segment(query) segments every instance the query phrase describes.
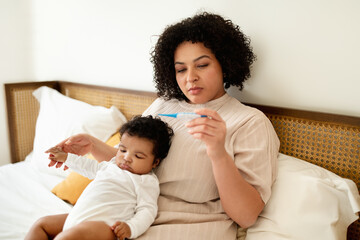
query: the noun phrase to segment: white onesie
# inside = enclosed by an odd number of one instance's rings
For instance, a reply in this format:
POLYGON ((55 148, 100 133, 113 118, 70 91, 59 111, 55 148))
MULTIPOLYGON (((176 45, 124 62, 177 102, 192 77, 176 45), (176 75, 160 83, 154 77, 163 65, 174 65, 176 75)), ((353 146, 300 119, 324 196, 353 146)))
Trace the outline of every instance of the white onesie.
POLYGON ((68 154, 66 165, 73 170, 90 179, 94 179, 86 188, 69 214, 64 224, 63 231, 85 221, 103 221, 111 227, 117 221, 122 221, 127 223, 131 230, 131 238, 136 238, 146 231, 153 222, 157 213, 157 200, 160 192, 158 179, 153 172, 142 175, 134 174, 118 167, 115 163, 115 158, 108 162, 105 161, 100 163, 94 160, 72 154, 68 154))

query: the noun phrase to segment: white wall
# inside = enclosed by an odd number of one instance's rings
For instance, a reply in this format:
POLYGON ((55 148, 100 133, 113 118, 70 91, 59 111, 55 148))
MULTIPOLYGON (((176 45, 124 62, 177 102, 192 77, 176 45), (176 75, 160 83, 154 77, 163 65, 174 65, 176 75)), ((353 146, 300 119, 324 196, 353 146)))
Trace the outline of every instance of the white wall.
MULTIPOLYGON (((242 93, 231 88, 230 93, 243 101, 271 105, 327 112, 356 116, 360 116, 360 73, 359 69, 360 43, 359 13, 360 1, 354 0, 305 0, 301 1, 289 0, 196 0, 171 1, 167 0, 142 0, 132 1, 110 0, 0 0, 1 17, 4 16, 6 23, 0 23, 6 27, 0 31, 9 37, 7 42, 0 41, 0 50, 6 54, 0 54, 0 61, 8 64, 7 60, 15 54, 17 58, 11 63, 11 67, 19 70, 15 72, 5 73, 0 72, 0 81, 29 80, 63 80, 127 88, 153 91, 152 74, 152 67, 149 61, 149 52, 165 26, 192 15, 199 10, 206 10, 221 14, 237 23, 252 40, 252 44, 258 59, 253 68, 253 74, 242 93), (13 12, 3 11, 1 7, 11 7, 13 12), (13 27, 17 30, 15 35, 13 27)), ((1 134, 1 142, 6 142, 0 146, 1 157, 7 155, 8 149, 7 136, 1 134)), ((3 116, 0 120, 1 129, 5 130, 6 123, 3 116)))
POLYGON ((33 79, 33 71, 31 49, 32 42, 30 36, 31 31, 30 2, 25 0, 0 0, 0 165, 8 163, 10 158, 10 152, 8 132, 7 123, 7 119, 5 99, 4 83, 21 81, 23 82, 33 79))

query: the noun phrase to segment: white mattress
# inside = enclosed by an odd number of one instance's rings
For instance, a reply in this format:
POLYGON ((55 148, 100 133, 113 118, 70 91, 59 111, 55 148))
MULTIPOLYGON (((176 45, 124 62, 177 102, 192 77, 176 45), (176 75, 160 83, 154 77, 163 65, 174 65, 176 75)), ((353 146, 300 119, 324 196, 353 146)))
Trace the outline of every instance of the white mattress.
POLYGON ((10 164, 0 167, 0 240, 22 240, 33 223, 39 218, 46 215, 65 213, 69 212, 72 207, 73 206, 63 201, 51 193, 51 189, 58 183, 64 179, 62 177, 41 173, 30 166, 30 162, 22 162, 14 164, 10 164))

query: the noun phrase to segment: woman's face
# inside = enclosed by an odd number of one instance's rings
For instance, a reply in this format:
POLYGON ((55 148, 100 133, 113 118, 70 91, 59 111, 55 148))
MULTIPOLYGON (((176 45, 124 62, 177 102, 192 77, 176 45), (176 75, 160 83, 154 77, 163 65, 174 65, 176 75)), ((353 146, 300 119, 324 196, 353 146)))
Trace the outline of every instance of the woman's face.
POLYGON ((223 75, 221 66, 213 53, 201 43, 183 42, 176 48, 174 55, 174 63, 177 82, 181 90, 187 98, 191 104, 202 104, 220 97, 224 95, 225 91, 223 83, 223 75))

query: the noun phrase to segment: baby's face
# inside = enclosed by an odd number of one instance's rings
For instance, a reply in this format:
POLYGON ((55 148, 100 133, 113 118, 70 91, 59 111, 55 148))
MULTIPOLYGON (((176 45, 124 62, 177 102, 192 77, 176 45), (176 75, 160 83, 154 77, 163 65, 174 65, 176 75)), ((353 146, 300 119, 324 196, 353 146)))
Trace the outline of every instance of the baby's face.
POLYGON ((121 169, 126 170, 135 174, 144 174, 148 173, 157 165, 157 161, 154 161, 153 147, 154 147, 153 143, 149 140, 145 138, 140 138, 136 136, 131 136, 126 133, 124 133, 121 138, 119 149, 116 156, 116 163, 121 169))

